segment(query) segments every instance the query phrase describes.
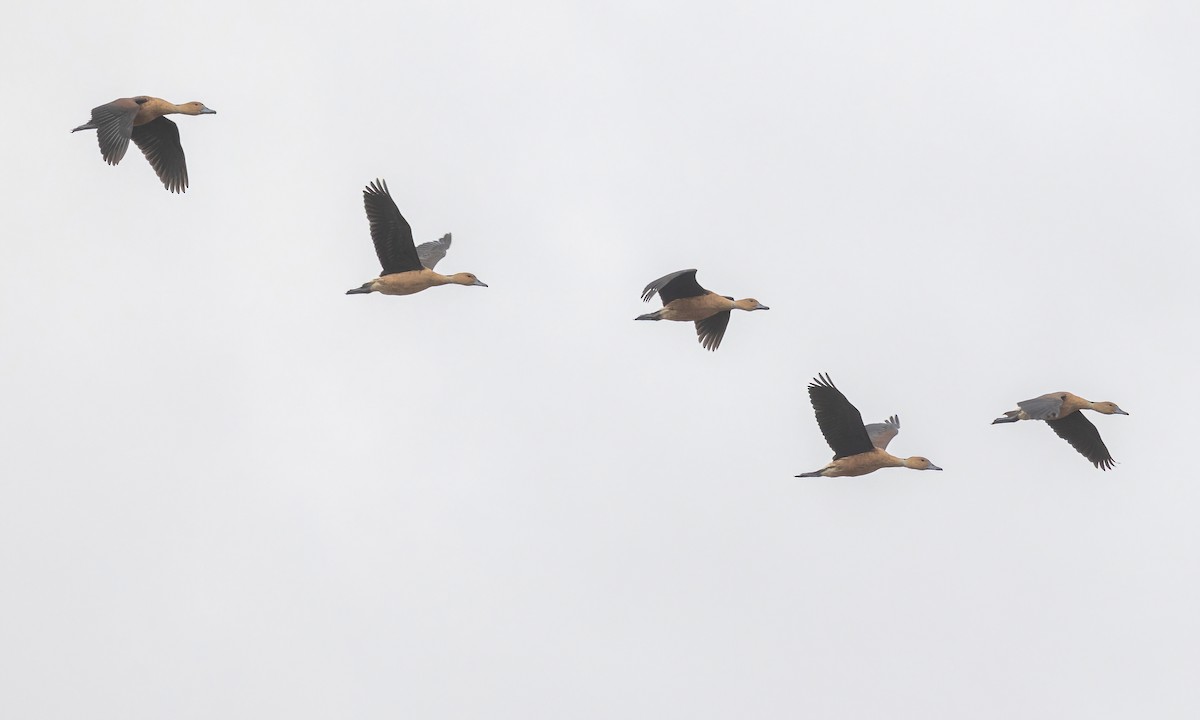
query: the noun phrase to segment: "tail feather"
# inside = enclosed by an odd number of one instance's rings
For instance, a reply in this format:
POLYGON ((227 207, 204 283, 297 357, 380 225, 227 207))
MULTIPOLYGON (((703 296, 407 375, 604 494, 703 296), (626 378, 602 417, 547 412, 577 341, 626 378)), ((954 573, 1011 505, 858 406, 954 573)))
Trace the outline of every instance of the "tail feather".
POLYGON ((662 319, 661 315, 663 311, 659 310, 653 313, 643 314, 633 319, 638 320, 651 320, 656 321, 662 319))
POLYGON ((368 282, 358 288, 353 289, 346 291, 346 295, 353 294, 366 294, 372 292, 371 286, 374 282, 368 282))
POLYGON ((817 477, 823 477, 822 473, 824 469, 825 468, 815 471, 799 474, 794 477, 800 478, 817 477))
POLYGON ((1017 411, 1010 411, 1006 413, 1004 417, 998 418, 992 421, 992 424, 1011 423, 1019 421, 1019 417, 1017 411))

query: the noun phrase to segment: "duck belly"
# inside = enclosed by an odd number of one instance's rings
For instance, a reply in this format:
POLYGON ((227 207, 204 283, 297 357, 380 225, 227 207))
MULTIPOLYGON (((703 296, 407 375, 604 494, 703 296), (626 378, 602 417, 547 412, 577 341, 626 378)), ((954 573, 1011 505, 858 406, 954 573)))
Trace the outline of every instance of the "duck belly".
POLYGON ((434 276, 427 271, 416 271, 390 274, 380 277, 374 283, 374 290, 383 294, 392 295, 408 295, 417 293, 436 285, 440 284, 434 276))
POLYGON ((710 293, 709 295, 676 299, 664 307, 662 318, 668 320, 688 322, 693 322, 706 319, 720 312, 730 309, 731 304, 722 297, 710 293))

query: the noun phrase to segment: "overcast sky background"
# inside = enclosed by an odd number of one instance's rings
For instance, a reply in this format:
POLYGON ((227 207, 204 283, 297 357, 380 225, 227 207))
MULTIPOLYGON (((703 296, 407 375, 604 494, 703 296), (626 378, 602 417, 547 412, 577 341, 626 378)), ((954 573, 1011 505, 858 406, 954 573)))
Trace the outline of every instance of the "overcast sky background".
POLYGON ((1185 718, 1200 714, 1200 483, 1191 458, 1197 343, 1199 6, 1192 2, 640 3, 120 3, 14 4, 0 32, 9 98, 0 295, 0 715, 16 719, 805 717, 836 718, 1185 718), (116 169, 102 163, 93 132, 69 134, 97 104, 138 94, 209 104, 218 115, 178 118, 192 186, 183 197, 167 193, 135 146, 116 169), (474 271, 490 288, 443 287, 410 297, 343 295, 378 274, 360 191, 382 176, 421 242, 455 233, 441 272, 474 271), (945 473, 884 470, 860 479, 795 479, 829 461, 804 386, 824 370, 871 422, 900 413, 896 455, 928 455, 945 473), (701 350, 690 324, 633 322, 647 281, 690 266, 707 289, 769 304, 770 312, 736 313, 718 353, 701 350), (1120 465, 1101 473, 1040 424, 988 425, 1020 400, 1060 389, 1120 404, 1131 416, 1091 416, 1120 465))

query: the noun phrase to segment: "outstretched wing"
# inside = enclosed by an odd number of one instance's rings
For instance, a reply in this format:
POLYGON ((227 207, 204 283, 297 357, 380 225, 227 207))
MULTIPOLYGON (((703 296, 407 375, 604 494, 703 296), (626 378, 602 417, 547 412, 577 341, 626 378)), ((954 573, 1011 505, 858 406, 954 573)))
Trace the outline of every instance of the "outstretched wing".
POLYGON ((427 242, 417 246, 416 251, 423 266, 428 269, 433 270, 438 262, 444 258, 451 244, 451 233, 448 233, 438 240, 427 242))
POLYGON ((807 387, 818 424, 827 442, 835 454, 834 460, 844 457, 871 451, 875 448, 863 424, 860 412, 854 407, 841 391, 836 388, 827 374, 821 374, 807 387))
POLYGON ((89 123, 76 128, 72 132, 77 130, 95 128, 100 149, 104 160, 111 165, 117 165, 126 153, 133 129, 133 122, 140 105, 132 98, 123 98, 94 108, 91 112, 91 119, 89 123))
POLYGON ((716 351, 719 347, 730 320, 731 311, 726 310, 715 314, 707 318, 695 322, 699 342, 706 350, 716 351))
POLYGON ((676 299, 703 295, 709 292, 701 287, 696 280, 696 269, 687 269, 668 274, 648 284, 643 290, 642 299, 648 302, 655 294, 659 294, 664 305, 676 299))
POLYGON ((881 423, 874 423, 866 425, 865 428, 874 446, 885 451, 889 443, 898 434, 900 427, 900 423, 897 415, 893 415, 881 423))
POLYGON ((1057 418, 1063 404, 1063 399, 1056 395, 1048 395, 1019 402, 1018 406, 1030 420, 1051 420, 1057 418))
POLYGON ((178 129, 175 123, 163 115, 150 122, 132 128, 132 138, 141 150, 161 181, 170 192, 177 193, 184 192, 188 186, 188 179, 184 152, 180 142, 178 129))
POLYGON ((1093 463, 1095 467, 1105 470, 1113 468, 1115 463, 1094 425, 1079 411, 1075 411, 1062 418, 1054 420, 1048 420, 1047 423, 1059 437, 1064 439, 1081 454, 1093 463))
POLYGON ((410 225, 401 214, 392 198, 384 181, 377 179, 366 187, 363 192, 364 204, 375 249, 383 270, 382 275, 421 270, 423 266, 415 248, 410 225))

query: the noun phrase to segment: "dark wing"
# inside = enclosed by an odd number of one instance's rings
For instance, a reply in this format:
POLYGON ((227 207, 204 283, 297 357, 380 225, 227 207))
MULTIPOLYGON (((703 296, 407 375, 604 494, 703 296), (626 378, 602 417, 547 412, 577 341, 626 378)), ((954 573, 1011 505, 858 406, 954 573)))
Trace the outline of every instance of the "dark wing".
POLYGON ((426 268, 432 270, 440 260, 444 258, 451 244, 451 233, 448 233, 438 240, 427 242, 417 246, 416 250, 422 265, 426 268))
POLYGON ((161 116, 150 122, 132 128, 132 139, 142 151, 166 189, 174 193, 184 192, 188 186, 188 180, 184 152, 180 143, 178 129, 175 123, 165 117, 161 116))
POLYGON ((833 384, 828 375, 821 373, 808 387, 809 396, 814 409, 818 424, 827 442, 835 454, 834 460, 845 457, 872 451, 874 446, 864 426, 860 412, 849 401, 833 384))
POLYGON ((95 108, 91 111, 91 122, 76 129, 95 128, 100 149, 104 160, 111 165, 117 165, 126 153, 133 128, 133 121, 139 109, 139 104, 130 98, 123 98, 95 108))
POLYGON ((1115 463, 1094 425, 1079 411, 1075 411, 1059 419, 1046 421, 1058 436, 1064 439, 1075 449, 1089 460, 1098 468, 1105 470, 1113 468, 1115 463))
POLYGON ((658 292, 664 305, 676 299, 703 295, 709 292, 698 284, 695 277, 697 269, 688 269, 675 272, 662 277, 648 284, 643 290, 642 299, 648 302, 658 292))
POLYGON ((383 270, 382 275, 421 270, 423 266, 416 250, 410 225, 401 214, 392 198, 384 181, 377 179, 366 187, 363 192, 365 210, 369 221, 372 239, 383 270))
POLYGON ((731 313, 727 310, 695 322, 698 338, 704 348, 711 351, 716 351, 719 347, 729 322, 731 313))

